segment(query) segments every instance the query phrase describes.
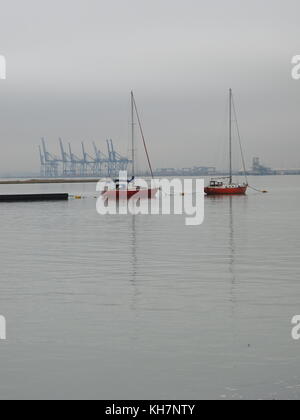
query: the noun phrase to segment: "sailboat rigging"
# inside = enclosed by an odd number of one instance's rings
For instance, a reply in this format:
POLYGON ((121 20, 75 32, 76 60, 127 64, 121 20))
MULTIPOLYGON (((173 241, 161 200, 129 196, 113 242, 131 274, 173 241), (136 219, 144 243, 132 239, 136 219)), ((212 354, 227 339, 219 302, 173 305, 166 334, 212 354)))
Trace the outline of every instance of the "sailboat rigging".
POLYGON ((240 149, 242 157, 244 170, 246 181, 244 184, 234 183, 233 180, 232 150, 233 150, 232 143, 233 132, 232 125, 232 113, 233 109, 236 118, 236 114, 233 102, 233 93, 231 88, 229 91, 229 178, 215 178, 211 179, 209 186, 205 188, 205 193, 208 195, 245 195, 247 191, 248 187, 247 177, 246 173, 245 162, 241 143, 240 134, 239 135, 240 149), (228 184, 223 180, 228 179, 228 184))
POLYGON ((158 192, 158 188, 142 188, 135 184, 136 177, 135 158, 135 116, 137 119, 138 123, 144 147, 150 171, 153 180, 154 176, 149 154, 139 113, 135 98, 133 91, 131 93, 131 143, 132 151, 131 149, 132 157, 132 177, 126 181, 118 179, 114 179, 115 188, 113 189, 106 188, 102 193, 105 198, 128 199, 134 196, 141 198, 154 198, 158 192))

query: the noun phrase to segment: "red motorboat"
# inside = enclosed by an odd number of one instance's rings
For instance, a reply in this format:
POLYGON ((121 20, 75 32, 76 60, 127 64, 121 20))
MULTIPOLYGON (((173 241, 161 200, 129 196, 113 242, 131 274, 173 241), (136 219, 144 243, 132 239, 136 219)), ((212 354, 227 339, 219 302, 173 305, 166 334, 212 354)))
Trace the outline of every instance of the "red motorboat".
POLYGON ((246 182, 242 184, 236 183, 233 182, 232 156, 232 110, 234 110, 235 120, 237 121, 236 115, 235 108, 233 104, 233 98, 232 89, 230 89, 229 94, 230 105, 229 108, 229 151, 230 159, 229 177, 227 178, 217 178, 211 179, 209 186, 206 187, 204 191, 208 196, 217 195, 245 195, 247 191, 248 187, 248 182, 246 172, 246 167, 239 130, 237 126, 237 129, 244 170, 246 182), (228 183, 225 182, 225 179, 227 179, 228 183))
POLYGON ((128 200, 133 197, 143 199, 149 199, 154 198, 159 190, 158 188, 143 188, 138 185, 135 185, 135 116, 136 116, 138 123, 149 167, 152 179, 154 178, 152 167, 147 147, 141 122, 138 110, 133 92, 131 92, 131 106, 132 128, 132 177, 130 180, 124 179, 121 180, 119 179, 114 180, 114 187, 110 189, 107 186, 101 194, 104 198, 122 200, 128 200))

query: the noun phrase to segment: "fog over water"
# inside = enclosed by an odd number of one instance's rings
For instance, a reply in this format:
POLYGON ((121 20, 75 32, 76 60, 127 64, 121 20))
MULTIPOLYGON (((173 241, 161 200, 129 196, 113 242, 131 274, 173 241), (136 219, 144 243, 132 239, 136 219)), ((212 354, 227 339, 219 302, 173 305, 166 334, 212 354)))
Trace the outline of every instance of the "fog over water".
POLYGON ((259 155, 265 163, 274 167, 300 167, 299 140, 299 117, 300 83, 291 79, 291 57, 299 53, 299 26, 300 4, 297 0, 280 1, 276 0, 252 1, 155 0, 149 1, 125 0, 71 0, 44 2, 34 0, 1 2, 0 33, 0 51, 7 59, 7 81, 0 81, 0 172, 39 171, 37 148, 40 136, 45 136, 52 151, 58 153, 57 140, 59 136, 73 143, 78 154, 81 140, 97 142, 104 147, 106 137, 112 138, 122 153, 127 153, 129 124, 129 90, 135 90, 155 167, 209 165, 224 167, 226 162, 220 153, 227 135, 227 93, 229 86, 234 89, 248 165, 254 155, 259 155))

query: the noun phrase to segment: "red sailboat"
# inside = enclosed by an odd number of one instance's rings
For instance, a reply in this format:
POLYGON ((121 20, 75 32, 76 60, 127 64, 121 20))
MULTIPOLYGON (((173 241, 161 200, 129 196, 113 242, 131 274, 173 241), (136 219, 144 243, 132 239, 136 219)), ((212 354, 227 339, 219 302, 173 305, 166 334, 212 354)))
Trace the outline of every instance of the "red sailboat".
POLYGON ((233 98, 232 89, 230 89, 229 94, 230 105, 229 110, 229 148, 230 162, 229 177, 217 178, 211 179, 210 184, 205 189, 205 193, 208 195, 245 195, 248 188, 248 184, 247 180, 246 171, 245 161, 242 148, 241 142, 240 140, 240 145, 243 163, 246 182, 242 184, 236 183, 233 182, 232 157, 232 116, 233 98))
POLYGON ((143 188, 135 184, 135 116, 136 116, 140 130, 141 135, 152 179, 154 179, 154 176, 146 143, 142 126, 138 110, 133 92, 131 92, 131 101, 132 133, 132 176, 130 180, 122 179, 114 179, 114 188, 110 189, 107 186, 101 195, 105 198, 121 200, 128 200, 132 198, 132 197, 144 199, 148 199, 155 198, 159 188, 143 188))

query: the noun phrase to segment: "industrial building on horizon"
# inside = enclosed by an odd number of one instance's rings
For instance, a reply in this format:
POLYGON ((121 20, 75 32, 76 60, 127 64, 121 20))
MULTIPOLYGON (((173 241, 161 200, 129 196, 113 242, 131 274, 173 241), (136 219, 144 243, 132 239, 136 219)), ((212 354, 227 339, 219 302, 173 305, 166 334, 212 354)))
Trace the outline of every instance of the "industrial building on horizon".
POLYGON ((252 171, 250 171, 251 176, 252 175, 274 175, 275 170, 272 169, 261 164, 260 162, 260 158, 259 157, 255 157, 253 158, 252 171))
MULTIPOLYGON (((227 176, 229 171, 223 170, 219 170, 215 167, 199 166, 195 166, 191 168, 162 168, 155 170, 155 176, 220 176, 227 176)), ((252 176, 282 175, 300 175, 300 169, 273 169, 262 164, 259 157, 253 157, 252 168, 246 171, 247 175, 252 176)), ((244 175, 244 171, 233 171, 233 175, 244 175)))

